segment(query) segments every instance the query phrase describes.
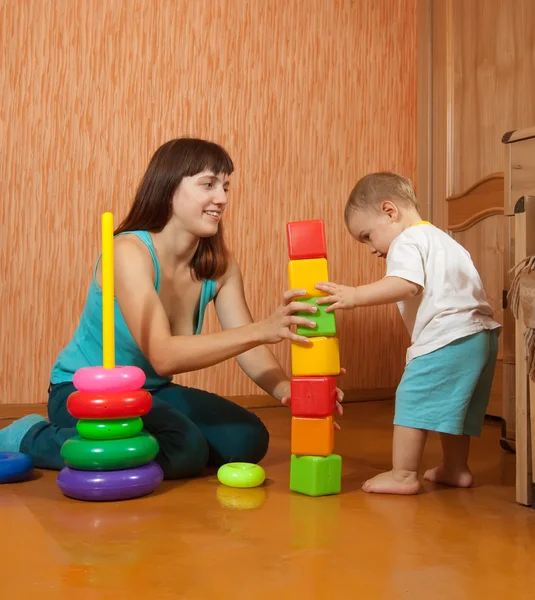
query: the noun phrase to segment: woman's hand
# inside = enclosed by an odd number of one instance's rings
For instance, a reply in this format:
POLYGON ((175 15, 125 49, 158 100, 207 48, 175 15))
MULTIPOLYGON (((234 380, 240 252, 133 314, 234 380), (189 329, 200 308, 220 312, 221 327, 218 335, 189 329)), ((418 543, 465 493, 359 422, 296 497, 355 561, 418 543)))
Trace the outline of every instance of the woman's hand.
MULTIPOLYGON (((342 390, 337 387, 336 390, 336 412, 339 416, 343 416, 343 409, 342 405, 344 394, 342 390)), ((281 402, 283 405, 290 406, 291 404, 291 385, 289 381, 286 388, 283 392, 283 397, 281 398, 281 402)), ((335 420, 334 425, 335 429, 340 430, 341 428, 339 424, 335 420)), ((346 372, 345 368, 341 368, 340 375, 344 375, 346 372)))
POLYGON ((285 339, 301 343, 307 344, 311 343, 310 339, 304 336, 300 336, 289 329, 293 325, 298 325, 313 328, 316 326, 315 322, 310 320, 303 316, 297 316, 293 314, 296 312, 306 312, 315 313, 318 309, 313 305, 303 302, 294 301, 294 298, 305 296, 306 290, 301 289, 293 290, 289 290, 284 293, 282 302, 272 315, 265 320, 257 323, 263 343, 268 344, 278 343, 285 339))

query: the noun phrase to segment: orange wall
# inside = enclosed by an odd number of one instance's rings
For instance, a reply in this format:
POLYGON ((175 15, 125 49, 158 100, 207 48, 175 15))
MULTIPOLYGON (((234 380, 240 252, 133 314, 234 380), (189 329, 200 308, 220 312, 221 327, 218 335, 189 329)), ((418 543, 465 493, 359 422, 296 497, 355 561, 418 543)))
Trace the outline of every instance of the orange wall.
MULTIPOLYGON (((416 0, 197 0, 117 0, 110 2, 91 0, 0 0, 2 107, 0 180, 2 184, 0 256, 1 264, 0 403, 44 403, 51 364, 76 325, 99 246, 100 213, 114 210, 117 223, 127 210, 136 185, 153 151, 168 138, 188 134, 210 138, 227 147, 237 165, 227 222, 230 245, 241 262, 252 311, 257 318, 266 317, 276 305, 286 285, 286 248, 285 225, 288 220, 319 218, 325 219, 331 278, 346 283, 365 283, 382 276, 382 264, 351 241, 342 224, 342 208, 352 185, 367 171, 383 168, 395 169, 413 178, 416 164, 416 0)), ((345 389, 395 386, 400 376, 407 341, 395 307, 387 307, 342 314, 339 319, 342 361, 349 373, 340 383, 345 389)), ((232 363, 182 377, 180 381, 228 395, 260 393, 232 363)), ((276 354, 289 366, 289 345, 277 345, 276 354)), ((209 312, 206 331, 216 329, 213 311, 209 312)))

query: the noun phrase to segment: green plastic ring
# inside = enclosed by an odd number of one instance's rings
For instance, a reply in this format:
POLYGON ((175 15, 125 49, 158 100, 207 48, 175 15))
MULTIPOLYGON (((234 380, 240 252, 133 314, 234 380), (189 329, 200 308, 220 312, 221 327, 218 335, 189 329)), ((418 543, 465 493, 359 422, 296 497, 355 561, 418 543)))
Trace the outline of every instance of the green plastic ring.
POLYGON ((76 427, 78 432, 82 438, 97 440, 107 440, 127 438, 137 436, 141 431, 143 427, 143 422, 141 418, 135 416, 135 418, 104 420, 78 420, 76 427))
POLYGON ((159 445, 156 439, 145 431, 136 436, 128 438, 111 440, 90 440, 75 436, 64 443, 61 449, 61 455, 67 466, 80 470, 107 471, 133 468, 146 464, 155 458, 159 450, 159 445))
POLYGON ((257 464, 241 462, 235 462, 223 465, 218 469, 217 476, 221 483, 230 487, 243 488, 252 488, 261 485, 265 480, 265 470, 257 464))

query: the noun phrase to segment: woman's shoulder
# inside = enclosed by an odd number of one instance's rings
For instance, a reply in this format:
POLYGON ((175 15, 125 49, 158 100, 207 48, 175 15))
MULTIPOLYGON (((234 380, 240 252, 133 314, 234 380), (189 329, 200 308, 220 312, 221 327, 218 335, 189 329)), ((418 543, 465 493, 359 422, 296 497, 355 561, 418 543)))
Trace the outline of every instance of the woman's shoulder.
POLYGON ((146 243, 135 233, 128 232, 115 237, 114 242, 114 255, 116 266, 120 268, 125 265, 133 266, 133 263, 139 267, 152 269, 153 262, 150 250, 146 243))
POLYGON ((148 232, 135 231, 130 232, 122 232, 114 237, 114 248, 126 249, 136 252, 136 249, 147 251, 148 249, 148 243, 144 235, 148 232))
POLYGON ((135 242, 143 246, 143 245, 152 244, 150 233, 148 231, 138 230, 132 231, 123 231, 114 235, 114 244, 122 244, 126 242, 135 242))
MULTIPOLYGON (((148 248, 138 236, 129 234, 122 234, 114 238, 114 270, 116 283, 120 280, 125 279, 142 281, 149 277, 152 282, 155 276, 155 269, 151 254, 148 248)), ((99 286, 101 285, 102 275, 102 262, 100 256, 95 269, 94 281, 99 286)))

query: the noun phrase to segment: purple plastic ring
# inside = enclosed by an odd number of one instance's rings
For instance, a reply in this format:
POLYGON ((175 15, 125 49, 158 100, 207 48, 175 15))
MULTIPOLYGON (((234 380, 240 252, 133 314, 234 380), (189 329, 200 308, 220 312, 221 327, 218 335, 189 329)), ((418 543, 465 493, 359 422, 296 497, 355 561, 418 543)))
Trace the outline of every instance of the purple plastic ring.
POLYGON ((152 462, 136 468, 111 471, 85 471, 64 467, 57 476, 57 483, 63 494, 74 499, 90 501, 111 501, 133 499, 152 493, 163 481, 163 472, 161 468, 156 462, 152 462))

